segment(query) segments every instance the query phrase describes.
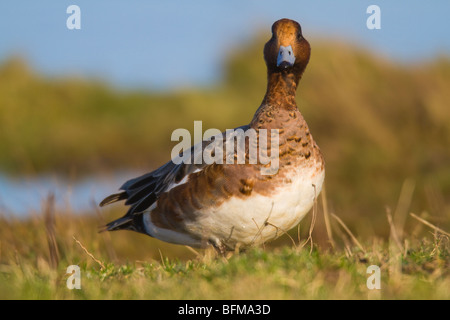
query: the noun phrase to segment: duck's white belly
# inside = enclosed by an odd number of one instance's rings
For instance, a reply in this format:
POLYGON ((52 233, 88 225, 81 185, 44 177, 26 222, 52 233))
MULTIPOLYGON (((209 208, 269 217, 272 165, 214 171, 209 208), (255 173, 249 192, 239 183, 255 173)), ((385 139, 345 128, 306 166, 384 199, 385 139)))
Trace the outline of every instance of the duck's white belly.
POLYGON ((192 232, 202 234, 207 238, 220 242, 232 248, 239 243, 242 247, 262 243, 274 239, 296 226, 312 207, 321 190, 324 178, 324 172, 319 172, 313 167, 298 169, 288 176, 291 177, 275 191, 277 193, 266 196, 258 194, 253 194, 246 198, 233 197, 219 206, 210 210, 209 214, 205 215, 194 224, 186 226, 192 232))

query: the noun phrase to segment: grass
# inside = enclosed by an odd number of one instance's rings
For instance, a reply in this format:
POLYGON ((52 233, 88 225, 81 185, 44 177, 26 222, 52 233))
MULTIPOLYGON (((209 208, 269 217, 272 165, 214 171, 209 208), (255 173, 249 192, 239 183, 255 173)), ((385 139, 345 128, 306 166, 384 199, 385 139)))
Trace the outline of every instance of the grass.
MULTIPOLYGON (((130 262, 123 264, 108 263, 103 269, 81 264, 81 290, 67 290, 66 284, 65 270, 53 271, 42 262, 37 268, 12 268, 2 275, 8 294, 1 298, 38 299, 368 299, 375 293, 366 288, 368 264, 357 258, 348 258, 344 255, 337 253, 322 254, 315 250, 311 254, 306 250, 298 252, 290 247, 285 247, 270 252, 260 249, 253 249, 243 254, 235 255, 227 260, 221 259, 205 262, 204 259, 182 261, 165 258, 161 261, 139 262, 130 262)), ((444 258, 437 256, 430 259, 430 253, 438 248, 432 244, 422 244, 421 249, 417 252, 411 250, 410 257, 403 262, 409 273, 393 278, 389 277, 384 262, 377 257, 380 251, 368 253, 366 259, 377 264, 383 264, 381 289, 378 293, 381 298, 408 299, 412 298, 449 299, 449 282, 448 275, 441 275, 439 264, 444 258)))
MULTIPOLYGON (((51 196, 46 202, 42 214, 23 220, 3 217, 0 226, 0 299, 450 299, 450 242, 448 234, 422 218, 408 214, 408 218, 414 223, 410 232, 403 232, 399 243, 392 238, 385 240, 378 238, 359 242, 342 220, 331 219, 334 246, 330 246, 330 233, 323 239, 316 239, 321 233, 313 233, 314 246, 309 242, 304 246, 309 233, 308 227, 298 235, 295 230, 274 243, 240 252, 231 253, 225 257, 217 256, 214 250, 193 250, 186 247, 167 244, 148 237, 130 232, 97 233, 98 226, 105 222, 102 214, 73 215, 52 209, 51 196), (79 265, 81 273, 81 289, 69 290, 65 284, 70 275, 65 273, 69 265, 79 265), (370 265, 379 265, 381 274, 381 290, 368 290, 366 283, 368 278, 367 269, 370 265)), ((105 213, 107 217, 118 214, 113 210, 105 213)), ((317 215, 323 216, 324 209, 320 207, 317 215)), ((323 228, 318 219, 316 229, 323 228)), ((398 228, 391 222, 389 228, 398 228)))

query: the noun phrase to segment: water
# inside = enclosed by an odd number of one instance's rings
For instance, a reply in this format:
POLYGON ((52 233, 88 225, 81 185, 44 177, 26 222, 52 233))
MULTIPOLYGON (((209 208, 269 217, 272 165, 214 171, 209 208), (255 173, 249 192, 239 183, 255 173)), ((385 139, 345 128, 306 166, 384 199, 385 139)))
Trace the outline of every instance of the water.
POLYGON ((56 207, 65 210, 70 210, 73 212, 80 212, 93 211, 94 206, 98 206, 99 202, 105 197, 118 191, 119 187, 127 180, 140 175, 135 173, 122 173, 124 172, 113 175, 96 177, 94 176, 75 181, 70 181, 58 176, 23 177, 15 178, 11 178, 0 174, 0 214, 24 217, 37 212, 41 211, 42 205, 45 200, 50 194, 54 194, 56 207))

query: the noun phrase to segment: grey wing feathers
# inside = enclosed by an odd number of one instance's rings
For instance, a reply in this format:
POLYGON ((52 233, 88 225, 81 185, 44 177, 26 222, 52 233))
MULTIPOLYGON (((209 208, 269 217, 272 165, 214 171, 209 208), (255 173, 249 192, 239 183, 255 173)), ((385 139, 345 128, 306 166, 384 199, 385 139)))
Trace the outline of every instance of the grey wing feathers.
POLYGON ((129 216, 143 211, 152 205, 156 201, 160 194, 167 190, 172 183, 176 183, 182 180, 183 177, 195 170, 195 165, 185 164, 176 164, 170 161, 154 171, 128 181, 123 184, 120 189, 122 192, 108 196, 100 203, 100 207, 106 205, 122 200, 126 200, 125 204, 131 206, 126 215, 129 216))

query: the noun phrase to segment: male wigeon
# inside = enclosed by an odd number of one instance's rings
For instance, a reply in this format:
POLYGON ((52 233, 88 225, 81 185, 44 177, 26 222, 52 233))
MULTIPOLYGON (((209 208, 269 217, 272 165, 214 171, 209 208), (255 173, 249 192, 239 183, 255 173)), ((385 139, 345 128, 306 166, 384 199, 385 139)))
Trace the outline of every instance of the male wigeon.
MULTIPOLYGON (((122 200, 131 207, 123 217, 109 223, 104 228, 109 231, 125 229, 136 231, 167 242, 203 248, 211 245, 219 251, 233 250, 238 246, 242 248, 267 242, 276 238, 297 225, 312 207, 321 190, 325 175, 324 159, 310 132, 307 124, 297 107, 295 97, 297 86, 310 59, 310 45, 303 36, 300 24, 293 20, 282 19, 273 23, 271 39, 264 46, 264 57, 268 72, 267 91, 250 124, 239 127, 245 131, 254 129, 258 135, 261 129, 278 129, 278 170, 273 174, 264 174, 261 169, 268 164, 247 162, 243 164, 233 163, 176 163, 172 160, 152 172, 126 182, 121 187, 122 192, 110 196, 101 201, 101 206, 122 200)), ((203 149, 210 143, 204 141, 201 145, 203 149)), ((248 143, 245 148, 248 161, 248 143)))

